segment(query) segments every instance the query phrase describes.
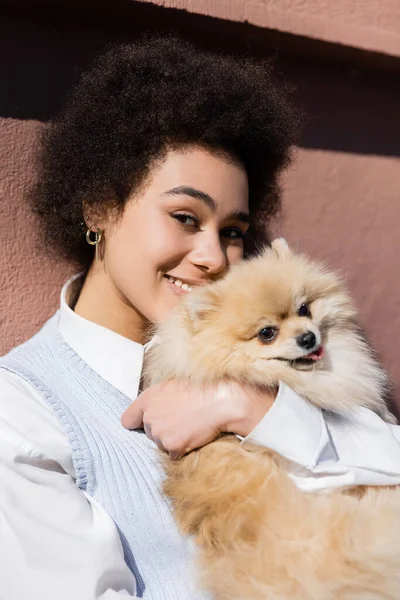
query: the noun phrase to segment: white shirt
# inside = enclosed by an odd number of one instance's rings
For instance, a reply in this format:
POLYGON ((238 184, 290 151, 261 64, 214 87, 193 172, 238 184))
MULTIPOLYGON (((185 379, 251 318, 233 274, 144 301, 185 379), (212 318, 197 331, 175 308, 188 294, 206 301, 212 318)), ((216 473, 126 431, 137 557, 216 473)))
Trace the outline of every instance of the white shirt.
MULTIPOLYGON (((50 407, 30 385, 16 375, 0 370, 0 600, 116 600, 120 598, 135 598, 135 579, 124 562, 122 547, 115 524, 99 504, 76 487, 72 453, 66 436, 50 407)), ((245 440, 269 447, 291 461, 289 475, 305 492, 358 484, 400 484, 400 427, 387 424, 369 410, 359 409, 350 415, 338 417, 313 407, 282 383, 275 402, 264 418, 245 440)), ((116 388, 133 400, 137 397, 144 352, 144 347, 77 315, 68 305, 67 294, 73 292, 74 277, 62 289, 59 326, 61 334, 70 347, 94 370, 116 388)))

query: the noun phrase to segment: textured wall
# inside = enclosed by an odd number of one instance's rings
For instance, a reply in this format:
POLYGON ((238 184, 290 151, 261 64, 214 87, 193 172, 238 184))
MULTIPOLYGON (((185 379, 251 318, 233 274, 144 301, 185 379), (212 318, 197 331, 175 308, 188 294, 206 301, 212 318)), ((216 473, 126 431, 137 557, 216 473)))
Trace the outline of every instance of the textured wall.
MULTIPOLYGON (((294 164, 284 178, 284 220, 275 227, 277 233, 283 233, 294 246, 328 262, 331 266, 342 270, 360 307, 363 326, 396 382, 398 403, 400 407, 400 364, 398 354, 398 340, 400 336, 400 284, 398 261, 400 251, 398 191, 400 187, 400 125, 398 117, 400 102, 400 85, 394 74, 359 70, 353 65, 340 65, 332 62, 314 63, 313 58, 299 62, 289 55, 279 62, 280 69, 298 86, 298 99, 310 117, 294 164)), ((110 40, 129 39, 136 34, 119 26, 102 27, 93 23, 83 24, 22 20, 9 14, 0 27, 0 76, 9 84, 0 97, 0 354, 29 337, 56 308, 61 284, 71 272, 72 267, 46 255, 36 247, 37 230, 24 202, 24 195, 34 175, 35 140, 49 113, 56 109, 75 78, 77 67, 87 63, 92 54, 110 40)))
MULTIPOLYGON (((330 20, 358 26, 384 30, 400 34, 400 6, 398 0, 341 0, 296 0, 231 0, 225 3, 218 0, 140 0, 154 4, 208 14, 212 14, 217 11, 226 18, 234 20, 241 20, 250 14, 258 14, 261 19, 261 14, 273 9, 282 13, 291 13, 311 18, 315 17, 326 22, 330 20)), ((282 22, 282 27, 286 26, 282 22)))
POLYGON ((184 10, 201 15, 208 15, 219 18, 253 25, 341 44, 400 56, 400 3, 396 0, 337 0, 263 0, 231 0, 227 1, 217 0, 138 0, 142 2, 171 8, 184 10))
POLYGON ((0 207, 1 236, 0 241, 0 354, 33 334, 57 306, 61 284, 71 271, 71 267, 58 261, 39 251, 37 245, 37 229, 35 222, 24 201, 24 195, 33 177, 33 161, 35 153, 35 141, 40 124, 34 121, 20 121, 2 118, 0 122, 0 207))

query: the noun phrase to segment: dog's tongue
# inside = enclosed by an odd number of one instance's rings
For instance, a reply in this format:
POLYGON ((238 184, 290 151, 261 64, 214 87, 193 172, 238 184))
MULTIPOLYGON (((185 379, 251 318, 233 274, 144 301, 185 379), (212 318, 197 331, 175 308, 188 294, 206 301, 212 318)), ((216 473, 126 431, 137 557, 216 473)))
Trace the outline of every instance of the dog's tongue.
POLYGON ((305 356, 304 358, 311 359, 316 361, 320 359, 322 356, 324 351, 322 346, 321 345, 318 349, 305 356))

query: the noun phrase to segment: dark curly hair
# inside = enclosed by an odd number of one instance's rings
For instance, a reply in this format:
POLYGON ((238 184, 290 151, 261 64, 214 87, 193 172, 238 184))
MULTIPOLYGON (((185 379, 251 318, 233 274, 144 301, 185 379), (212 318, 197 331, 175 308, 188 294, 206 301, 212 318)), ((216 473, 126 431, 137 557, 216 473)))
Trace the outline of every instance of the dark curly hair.
POLYGON ((61 254, 87 268, 93 257, 93 247, 86 244, 83 205, 94 211, 112 209, 121 213, 128 198, 144 182, 154 161, 162 157, 168 148, 194 144, 227 154, 244 166, 248 176, 251 220, 250 233, 255 240, 270 219, 278 212, 280 205, 277 175, 287 163, 298 129, 298 113, 288 101, 286 90, 275 82, 268 62, 209 53, 175 37, 146 37, 134 43, 115 46, 99 57, 91 70, 84 75, 59 116, 43 132, 37 183, 29 194, 35 211, 41 217, 47 242, 56 247, 61 254))

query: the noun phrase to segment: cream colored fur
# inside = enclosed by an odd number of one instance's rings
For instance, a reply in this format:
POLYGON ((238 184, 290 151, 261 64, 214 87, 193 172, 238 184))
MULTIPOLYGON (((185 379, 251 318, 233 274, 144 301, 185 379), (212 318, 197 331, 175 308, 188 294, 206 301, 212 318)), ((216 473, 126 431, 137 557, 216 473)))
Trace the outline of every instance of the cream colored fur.
MULTIPOLYGON (((245 448, 232 436, 225 436, 177 461, 164 459, 166 473, 165 492, 172 501, 177 522, 184 533, 194 536, 199 548, 199 575, 202 584, 218 600, 400 600, 400 488, 359 488, 322 494, 305 494, 295 487, 274 455, 266 449, 249 445, 245 448)), ((158 341, 147 355, 145 369, 146 385, 170 378, 188 379, 199 384, 229 378, 266 387, 275 386, 282 381, 315 405, 331 410, 349 410, 356 405, 369 407, 391 423, 395 421, 382 400, 387 382, 386 377, 358 330, 356 310, 341 281, 321 266, 291 252, 282 240, 277 240, 257 258, 237 264, 223 280, 188 294, 169 319, 157 328, 158 341), (297 335, 312 330, 325 350, 323 358, 311 367, 291 362, 305 352, 294 342, 297 335), (279 334, 273 342, 265 344, 256 335, 265 326, 279 326, 279 334), (297 309, 304 301, 311 308, 311 318, 298 317, 297 309)))

